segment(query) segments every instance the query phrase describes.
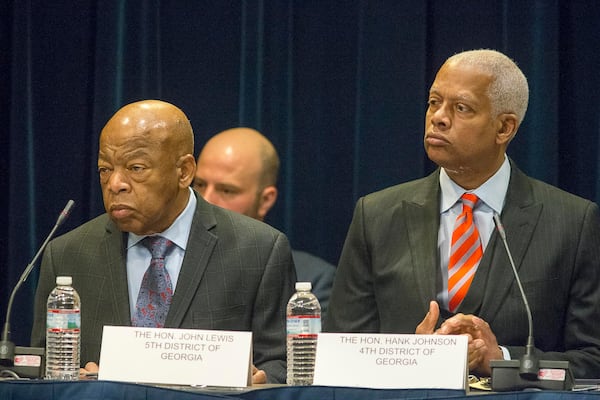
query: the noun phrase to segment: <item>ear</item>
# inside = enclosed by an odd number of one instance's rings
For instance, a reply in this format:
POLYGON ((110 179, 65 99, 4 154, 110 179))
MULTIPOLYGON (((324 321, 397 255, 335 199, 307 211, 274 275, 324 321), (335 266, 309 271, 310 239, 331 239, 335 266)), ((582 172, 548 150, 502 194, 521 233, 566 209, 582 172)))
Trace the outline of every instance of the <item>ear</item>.
POLYGON ((185 155, 180 157, 177 163, 177 170, 179 181, 179 186, 182 188, 186 188, 190 186, 195 176, 196 164, 194 156, 190 154, 185 155))
POLYGON ((272 208, 276 201, 278 192, 276 186, 266 186, 262 191, 260 195, 259 204, 257 212, 259 220, 263 221, 268 212, 272 208))
POLYGON ((499 144, 503 144, 507 145, 513 139, 516 134, 518 127, 518 122, 516 114, 508 113, 503 113, 498 116, 499 127, 497 132, 496 141, 499 144))

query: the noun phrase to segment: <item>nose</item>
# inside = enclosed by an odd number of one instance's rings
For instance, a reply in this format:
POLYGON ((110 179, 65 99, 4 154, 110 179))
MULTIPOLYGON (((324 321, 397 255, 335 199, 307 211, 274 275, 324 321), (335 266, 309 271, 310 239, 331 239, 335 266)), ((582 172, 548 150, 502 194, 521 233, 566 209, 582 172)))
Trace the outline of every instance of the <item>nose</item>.
POLYGON ((124 192, 129 191, 130 187, 127 176, 119 170, 114 170, 111 174, 108 180, 108 187, 111 192, 116 193, 124 192))
POLYGON ((443 104, 433 110, 429 108, 429 118, 432 125, 441 130, 446 129, 450 126, 450 118, 447 111, 447 105, 443 104))

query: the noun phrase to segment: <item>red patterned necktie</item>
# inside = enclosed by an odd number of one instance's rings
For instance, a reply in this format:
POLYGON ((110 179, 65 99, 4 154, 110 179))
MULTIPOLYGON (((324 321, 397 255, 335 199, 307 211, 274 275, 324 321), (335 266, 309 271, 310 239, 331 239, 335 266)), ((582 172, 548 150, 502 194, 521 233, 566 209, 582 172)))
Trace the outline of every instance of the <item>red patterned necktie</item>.
POLYGON ((478 230, 473 220, 473 209, 478 200, 477 196, 471 193, 465 193, 461 198, 463 205, 462 211, 455 221, 454 230, 452 234, 450 256, 448 266, 448 287, 449 309, 451 312, 455 312, 467 293, 472 280, 483 253, 481 242, 478 230))
POLYGON ((172 283, 168 272, 165 267, 165 257, 170 249, 175 245, 172 241, 160 236, 150 236, 142 239, 142 244, 149 249, 152 255, 150 265, 144 275, 137 300, 135 314, 132 319, 132 326, 149 327, 164 327, 165 320, 170 306, 173 293, 172 283))

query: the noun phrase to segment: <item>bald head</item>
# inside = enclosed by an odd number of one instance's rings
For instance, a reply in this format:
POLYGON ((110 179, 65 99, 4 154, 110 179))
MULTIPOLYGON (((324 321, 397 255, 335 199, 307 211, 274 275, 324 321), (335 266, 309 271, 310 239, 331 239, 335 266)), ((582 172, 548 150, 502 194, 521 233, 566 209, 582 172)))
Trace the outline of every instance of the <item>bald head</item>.
POLYGON ((254 129, 241 127, 229 129, 215 135, 206 143, 200 154, 199 159, 206 157, 218 157, 225 161, 235 162, 244 167, 253 169, 257 174, 258 183, 262 186, 276 185, 277 178, 279 167, 279 157, 272 143, 263 135, 254 129))
POLYGON ((156 140, 165 141, 173 145, 173 148, 177 150, 178 155, 185 154, 193 154, 194 146, 194 139, 192 127, 187 117, 182 110, 170 103, 158 100, 143 100, 126 105, 117 111, 107 123, 102 131, 101 140, 104 135, 117 130, 121 132, 126 130, 144 135, 150 140, 156 140))
POLYGON ((268 139, 256 130, 248 128, 234 128, 222 132, 212 137, 205 145, 201 151, 198 160, 194 188, 208 201, 219 206, 262 220, 275 202, 277 194, 276 184, 279 167, 279 158, 273 145, 268 139))
POLYGON ((189 198, 189 186, 193 179, 195 168, 193 133, 188 119, 182 111, 174 105, 159 100, 145 100, 124 106, 109 120, 101 132, 98 159, 98 168, 106 211, 121 231, 143 235, 147 235, 162 232, 170 226, 186 206, 189 198))

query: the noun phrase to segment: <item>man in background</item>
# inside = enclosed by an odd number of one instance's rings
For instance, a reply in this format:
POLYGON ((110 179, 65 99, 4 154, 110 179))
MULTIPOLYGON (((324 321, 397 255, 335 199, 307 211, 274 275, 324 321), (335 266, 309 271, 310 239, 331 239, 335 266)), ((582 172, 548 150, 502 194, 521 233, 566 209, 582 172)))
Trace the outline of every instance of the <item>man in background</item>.
POLYGON ((324 331, 357 332, 466 334, 468 338, 468 358, 470 371, 481 376, 491 375, 490 360, 519 358, 524 354, 528 336, 528 319, 507 254, 495 229, 494 214, 501 216, 510 248, 532 311, 536 350, 539 360, 568 360, 575 378, 597 378, 600 374, 600 246, 600 216, 596 204, 526 176, 506 154, 507 145, 514 137, 525 115, 529 94, 527 80, 515 63, 503 54, 492 50, 474 50, 453 55, 440 68, 430 89, 425 122, 424 144, 428 157, 440 167, 427 177, 376 192, 358 200, 340 259, 324 331))
MULTIPOLYGON (((238 212, 262 221, 276 202, 278 191, 276 186, 280 163, 278 155, 273 145, 264 135, 253 129, 241 127, 223 131, 209 139, 199 154, 196 173, 193 186, 208 202, 227 209, 238 212)), ((312 290, 319 300, 324 315, 328 305, 330 292, 336 268, 320 258, 305 252, 294 250, 292 251, 298 281, 308 281, 312 283, 312 290)))
POLYGON ((32 337, 32 346, 45 346, 46 298, 55 285, 56 276, 72 276, 74 286, 81 298, 81 359, 86 371, 97 372, 103 327, 107 325, 137 326, 196 329, 253 331, 253 383, 286 383, 285 309, 287 302, 294 291, 295 273, 289 245, 285 235, 266 224, 207 203, 190 188, 196 168, 192 128, 186 115, 172 104, 155 100, 146 100, 124 106, 107 122, 100 135, 98 169, 106 213, 51 241, 44 252, 35 302, 35 315, 32 337), (155 251, 159 247, 166 250, 161 253, 163 262, 155 262, 155 251), (161 296, 153 296, 160 290, 161 296))

